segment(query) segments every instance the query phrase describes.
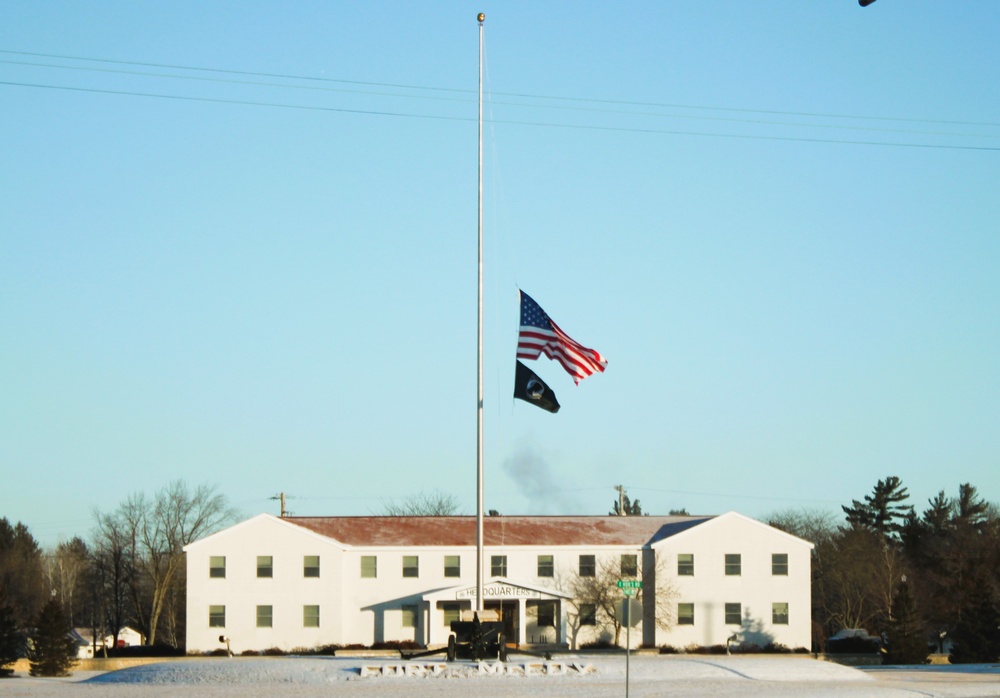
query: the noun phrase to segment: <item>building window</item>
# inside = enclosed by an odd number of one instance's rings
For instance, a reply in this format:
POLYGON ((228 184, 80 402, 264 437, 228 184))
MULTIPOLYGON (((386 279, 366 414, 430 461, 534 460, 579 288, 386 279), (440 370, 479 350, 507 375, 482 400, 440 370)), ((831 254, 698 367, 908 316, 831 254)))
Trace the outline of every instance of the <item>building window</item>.
POLYGON ((418 607, 415 605, 403 605, 402 610, 401 627, 406 628, 417 628, 417 623, 418 607))
POLYGON ((538 612, 537 627, 555 627, 555 612, 556 606, 555 602, 542 602, 538 604, 538 612))
POLYGON ((730 625, 742 625, 742 611, 740 603, 725 603, 725 624, 730 625))
POLYGON ((596 577, 596 557, 593 555, 579 555, 579 577, 596 577))
POLYGON ((303 608, 303 627, 320 627, 320 609, 319 605, 305 605, 303 608))
POLYGON ((226 560, 225 556, 210 556, 210 578, 226 578, 226 560))
POLYGON ((694 603, 679 603, 677 613, 677 625, 695 625, 694 603))
POLYGON ((633 554, 621 554, 620 571, 622 578, 634 578, 638 576, 638 566, 637 555, 633 554))
POLYGON ((408 577, 415 578, 419 576, 419 560, 418 556, 403 556, 402 561, 402 575, 404 578, 408 577))
POLYGON ((581 604, 579 611, 579 622, 581 626, 592 626, 596 625, 596 604, 581 604))
POLYGON ((491 576, 496 577, 507 577, 507 555, 495 555, 491 557, 491 576))
POLYGON ((273 624, 273 607, 269 605, 258 605, 256 608, 256 626, 259 628, 271 628, 273 624))
POLYGON ((377 578, 377 557, 373 555, 366 555, 360 557, 360 574, 361 578, 377 578))
POLYGON ((224 628, 226 623, 225 605, 209 605, 209 627, 224 628))
POLYGON ((320 557, 308 555, 304 557, 304 577, 311 578, 316 578, 320 577, 320 557))
POLYGON ((776 602, 772 604, 772 624, 777 625, 789 625, 789 617, 788 602, 776 602))
POLYGON ((273 578, 273 556, 257 556, 257 578, 273 578))
POLYGON ((788 555, 786 554, 776 553, 778 554, 772 554, 772 575, 779 576, 788 576, 788 555))
POLYGON ((678 576, 694 576, 694 554, 678 554, 677 561, 677 572, 678 576))
POLYGON ((741 554, 725 554, 725 575, 730 576, 741 576, 741 554))
POLYGON ((552 555, 538 555, 537 562, 537 577, 548 577, 550 578, 554 576, 554 564, 552 555))
POLYGON ((461 575, 460 556, 456 555, 446 555, 444 559, 444 577, 460 577, 461 575))
POLYGON ((444 626, 449 628, 453 621, 457 621, 460 620, 460 607, 458 603, 452 603, 442 603, 441 607, 443 615, 444 626))

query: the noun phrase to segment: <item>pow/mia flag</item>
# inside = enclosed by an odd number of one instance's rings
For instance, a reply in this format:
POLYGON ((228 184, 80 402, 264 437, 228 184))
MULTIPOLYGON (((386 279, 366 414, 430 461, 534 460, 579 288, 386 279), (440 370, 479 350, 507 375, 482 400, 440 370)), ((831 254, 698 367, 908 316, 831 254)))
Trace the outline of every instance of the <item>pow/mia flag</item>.
POLYGON ((552 413, 558 412, 560 406, 554 393, 536 374, 519 361, 516 361, 516 370, 514 396, 552 413))

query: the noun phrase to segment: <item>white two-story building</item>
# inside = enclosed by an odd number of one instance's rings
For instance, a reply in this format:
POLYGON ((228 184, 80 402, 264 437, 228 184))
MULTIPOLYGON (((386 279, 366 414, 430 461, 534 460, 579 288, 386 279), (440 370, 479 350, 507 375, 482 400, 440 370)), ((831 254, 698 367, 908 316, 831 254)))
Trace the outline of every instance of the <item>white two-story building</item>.
MULTIPOLYGON (((523 646, 543 644, 573 646, 613 638, 601 591, 619 595, 618 579, 641 581, 642 622, 631 632, 633 645, 718 646, 736 635, 738 641, 809 648, 811 643, 810 600, 810 563, 812 544, 732 511, 719 516, 619 517, 551 516, 488 516, 484 523, 484 608, 501 611, 508 641, 523 646)), ((278 517, 262 514, 187 545, 187 651, 204 652, 220 649, 220 635, 229 638, 233 652, 405 641, 431 646, 446 645, 451 621, 476 606, 476 523, 474 517, 278 517)))

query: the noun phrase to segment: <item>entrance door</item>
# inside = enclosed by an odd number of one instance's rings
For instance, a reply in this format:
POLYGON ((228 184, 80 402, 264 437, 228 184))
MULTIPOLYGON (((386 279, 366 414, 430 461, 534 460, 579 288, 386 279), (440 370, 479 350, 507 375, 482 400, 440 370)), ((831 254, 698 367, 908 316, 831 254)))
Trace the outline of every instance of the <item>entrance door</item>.
POLYGON ((488 610, 496 610, 500 612, 501 621, 504 623, 504 629, 505 643, 510 646, 518 646, 519 612, 519 602, 516 600, 501 600, 485 601, 484 608, 488 610))

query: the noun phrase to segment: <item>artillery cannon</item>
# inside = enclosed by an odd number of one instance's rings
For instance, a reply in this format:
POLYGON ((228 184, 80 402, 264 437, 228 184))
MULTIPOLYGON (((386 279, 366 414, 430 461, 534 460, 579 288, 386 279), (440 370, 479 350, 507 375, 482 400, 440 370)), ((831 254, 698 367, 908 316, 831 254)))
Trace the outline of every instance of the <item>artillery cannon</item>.
MULTIPOLYGON (((472 620, 459 620, 451 622, 447 647, 415 653, 400 652, 404 660, 444 653, 449 663, 461 659, 477 661, 494 658, 502 662, 507 662, 508 650, 504 633, 505 626, 495 613, 487 611, 483 614, 490 614, 497 620, 480 620, 478 612, 473 613, 472 620)), ((520 653, 552 659, 550 653, 539 654, 523 650, 516 650, 520 653)))

